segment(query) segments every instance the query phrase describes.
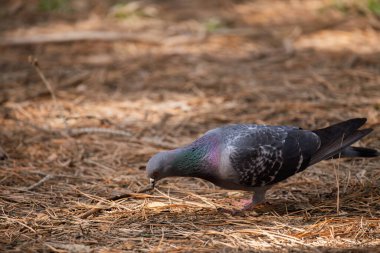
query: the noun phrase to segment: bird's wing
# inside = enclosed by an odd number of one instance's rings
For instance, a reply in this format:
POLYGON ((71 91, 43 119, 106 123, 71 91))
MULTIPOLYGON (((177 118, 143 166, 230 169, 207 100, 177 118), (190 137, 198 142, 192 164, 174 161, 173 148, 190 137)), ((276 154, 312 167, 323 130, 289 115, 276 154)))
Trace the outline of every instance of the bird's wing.
POLYGON ((285 179, 306 168, 312 155, 316 152, 320 144, 320 140, 318 136, 312 132, 293 127, 259 126, 250 127, 241 125, 240 129, 236 127, 229 130, 229 142, 225 145, 229 145, 232 151, 230 154, 230 163, 239 176, 239 181, 242 185, 254 187, 269 185, 276 183, 285 179))

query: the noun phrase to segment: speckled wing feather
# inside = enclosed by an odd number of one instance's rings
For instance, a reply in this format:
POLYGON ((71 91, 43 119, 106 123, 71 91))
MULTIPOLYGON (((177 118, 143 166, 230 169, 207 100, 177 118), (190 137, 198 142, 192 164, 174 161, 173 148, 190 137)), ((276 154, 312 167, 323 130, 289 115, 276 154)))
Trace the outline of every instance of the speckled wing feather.
POLYGON ((312 132, 293 127, 285 126, 270 126, 248 125, 235 125, 224 129, 226 136, 226 145, 231 149, 230 158, 231 165, 238 175, 240 184, 250 187, 257 187, 274 184, 285 179, 306 168, 309 162, 311 157, 320 146, 320 140, 318 136, 312 132))

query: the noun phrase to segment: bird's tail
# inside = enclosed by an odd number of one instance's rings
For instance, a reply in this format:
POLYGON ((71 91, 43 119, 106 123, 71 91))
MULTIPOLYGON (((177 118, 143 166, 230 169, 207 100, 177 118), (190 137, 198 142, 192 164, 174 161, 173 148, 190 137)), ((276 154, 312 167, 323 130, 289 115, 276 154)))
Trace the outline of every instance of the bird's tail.
POLYGON ((377 150, 369 148, 349 146, 342 150, 341 152, 331 158, 345 158, 354 157, 375 157, 380 156, 380 154, 377 150))
POLYGON ((375 150, 367 148, 350 147, 350 145, 359 140, 374 130, 368 129, 357 130, 366 122, 366 118, 354 118, 325 128, 312 131, 319 136, 321 140, 321 144, 319 148, 316 153, 312 156, 309 164, 311 165, 323 160, 331 158, 346 157, 372 157, 379 156, 379 152, 375 150))

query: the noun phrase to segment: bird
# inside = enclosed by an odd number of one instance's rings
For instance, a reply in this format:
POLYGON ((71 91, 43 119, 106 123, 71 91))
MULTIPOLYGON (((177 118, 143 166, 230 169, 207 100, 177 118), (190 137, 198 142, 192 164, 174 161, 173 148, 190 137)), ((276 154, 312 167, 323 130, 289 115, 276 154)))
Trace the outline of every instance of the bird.
POLYGON ((266 191, 274 185, 290 177, 323 160, 347 157, 375 157, 380 155, 376 149, 350 146, 374 130, 370 128, 360 129, 366 122, 367 118, 354 118, 323 128, 315 130, 305 130, 299 127, 291 126, 260 125, 254 124, 234 124, 226 125, 207 131, 204 135, 187 145, 176 149, 160 152, 151 157, 147 163, 146 170, 152 186, 161 179, 169 177, 194 177, 206 180, 224 189, 248 191, 253 193, 252 198, 240 211, 248 211, 265 202, 266 191))

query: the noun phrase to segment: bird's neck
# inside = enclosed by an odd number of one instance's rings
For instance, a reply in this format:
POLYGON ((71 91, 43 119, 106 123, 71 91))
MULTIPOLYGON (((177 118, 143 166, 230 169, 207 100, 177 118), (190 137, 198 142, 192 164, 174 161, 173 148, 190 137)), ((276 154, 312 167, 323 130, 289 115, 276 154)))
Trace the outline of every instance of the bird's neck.
POLYGON ((201 139, 197 141, 186 147, 180 148, 173 151, 173 158, 172 167, 173 171, 172 172, 174 176, 180 176, 197 177, 202 178, 208 180, 213 171, 217 169, 219 153, 217 149, 217 143, 212 139, 201 139))

